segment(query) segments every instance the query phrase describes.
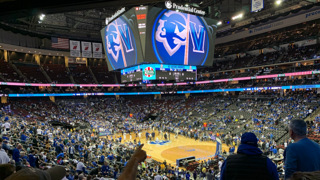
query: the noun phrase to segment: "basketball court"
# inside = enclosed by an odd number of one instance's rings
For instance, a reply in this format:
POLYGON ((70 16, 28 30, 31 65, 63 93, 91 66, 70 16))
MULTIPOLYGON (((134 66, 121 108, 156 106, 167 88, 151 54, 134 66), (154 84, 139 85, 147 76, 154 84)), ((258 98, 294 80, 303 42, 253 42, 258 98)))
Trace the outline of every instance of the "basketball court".
MULTIPOLYGON (((216 151, 216 143, 211 141, 198 141, 200 140, 195 141, 194 139, 189 138, 179 135, 178 138, 174 138, 174 134, 171 133, 169 142, 165 142, 165 140, 160 138, 157 131, 156 134, 155 139, 147 143, 145 135, 145 130, 142 134, 141 141, 144 145, 143 150, 145 150, 148 156, 151 156, 151 158, 161 162, 165 160, 170 164, 175 165, 177 159, 191 156, 195 156, 196 159, 205 160, 210 158, 214 156, 216 151), (157 137, 159 141, 155 141, 157 137)), ((229 148, 224 144, 222 146, 222 151, 225 150, 228 152, 229 148)), ((129 142, 130 140, 129 136, 127 133, 125 142, 129 142)), ((132 134, 132 142, 135 138, 135 134, 132 134)), ((140 138, 136 138, 137 141, 140 138)))

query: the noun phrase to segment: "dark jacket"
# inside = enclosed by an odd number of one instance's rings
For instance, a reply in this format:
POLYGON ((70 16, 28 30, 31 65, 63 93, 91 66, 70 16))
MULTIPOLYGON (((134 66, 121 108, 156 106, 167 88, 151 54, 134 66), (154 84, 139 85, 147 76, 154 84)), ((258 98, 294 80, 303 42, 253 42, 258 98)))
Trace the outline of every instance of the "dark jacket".
MULTIPOLYGON (((262 155, 262 151, 258 148, 250 145, 242 144, 238 147, 237 154, 254 155, 262 155)), ((279 179, 277 169, 274 163, 268 158, 266 160, 267 169, 272 180, 277 180, 279 179)), ((221 173, 220 180, 225 180, 226 178, 226 171, 227 159, 223 164, 221 168, 221 173)))
POLYGON ((64 151, 62 150, 61 146, 57 145, 55 149, 56 153, 59 154, 64 151))

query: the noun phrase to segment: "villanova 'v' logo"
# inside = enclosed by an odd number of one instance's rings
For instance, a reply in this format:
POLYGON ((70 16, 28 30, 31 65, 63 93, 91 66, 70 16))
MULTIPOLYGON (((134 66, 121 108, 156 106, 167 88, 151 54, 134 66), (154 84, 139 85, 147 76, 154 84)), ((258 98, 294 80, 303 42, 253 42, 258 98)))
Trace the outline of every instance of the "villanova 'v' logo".
POLYGON ((132 43, 132 39, 130 33, 130 31, 128 29, 127 24, 122 24, 124 25, 118 25, 118 29, 120 34, 121 39, 126 50, 126 52, 130 52, 134 50, 132 43))
POLYGON ((206 33, 203 26, 199 25, 199 29, 197 31, 196 24, 194 22, 190 22, 190 34, 193 45, 193 52, 204 53, 204 48, 206 33))

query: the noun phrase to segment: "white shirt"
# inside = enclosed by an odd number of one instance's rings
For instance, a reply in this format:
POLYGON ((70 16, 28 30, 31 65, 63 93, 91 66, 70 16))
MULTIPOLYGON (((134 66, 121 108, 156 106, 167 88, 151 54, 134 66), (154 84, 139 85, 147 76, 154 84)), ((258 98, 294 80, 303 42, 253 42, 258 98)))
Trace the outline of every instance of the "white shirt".
POLYGON ((162 176, 158 175, 154 177, 154 180, 163 180, 162 176))
POLYGON ((219 160, 218 165, 220 170, 221 170, 222 162, 220 161, 219 160))
POLYGON ((10 159, 4 149, 1 149, 0 152, 0 164, 7 164, 10 160, 10 159))
POLYGON ((78 162, 76 170, 78 170, 83 171, 83 167, 85 167, 85 166, 82 162, 78 162))
POLYGON ((7 129, 11 128, 10 127, 10 123, 8 122, 5 123, 1 126, 3 126, 7 129))
POLYGON ((42 134, 42 130, 41 129, 37 129, 37 134, 41 134, 40 135, 42 134))

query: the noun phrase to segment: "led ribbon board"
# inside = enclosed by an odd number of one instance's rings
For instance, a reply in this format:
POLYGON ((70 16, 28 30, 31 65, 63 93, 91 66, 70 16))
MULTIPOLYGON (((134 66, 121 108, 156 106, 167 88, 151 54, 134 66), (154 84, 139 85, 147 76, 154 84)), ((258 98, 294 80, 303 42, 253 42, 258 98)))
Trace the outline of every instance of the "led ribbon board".
POLYGON ((185 91, 181 91, 173 92, 174 91, 168 92, 130 92, 110 93, 63 93, 59 94, 55 93, 51 94, 8 94, 9 97, 39 97, 60 96, 106 96, 127 95, 144 95, 165 94, 175 94, 196 93, 205 93, 222 92, 243 91, 248 91, 265 90, 269 90, 290 89, 305 89, 320 88, 320 84, 317 84, 313 85, 305 85, 285 86, 264 87, 243 88, 223 89, 200 90, 185 91))

